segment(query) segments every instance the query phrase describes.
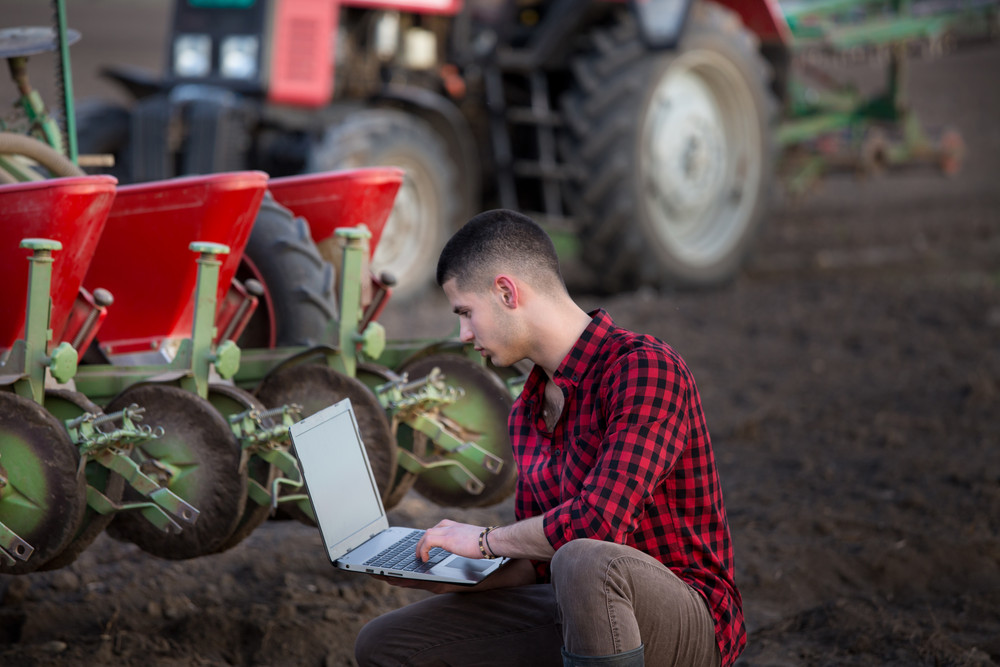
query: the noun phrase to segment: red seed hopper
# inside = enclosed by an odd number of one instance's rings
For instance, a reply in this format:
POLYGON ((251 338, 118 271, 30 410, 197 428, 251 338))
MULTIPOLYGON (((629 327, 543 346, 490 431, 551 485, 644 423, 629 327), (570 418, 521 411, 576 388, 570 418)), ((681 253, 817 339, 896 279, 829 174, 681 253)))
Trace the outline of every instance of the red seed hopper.
POLYGON ((394 167, 370 167, 273 178, 269 182, 268 187, 275 199, 298 216, 304 217, 309 223, 313 240, 320 245, 331 238, 337 228, 350 227, 365 223, 372 235, 370 242, 371 255, 375 251, 403 180, 404 170, 394 167))
POLYGON ((190 336, 193 316, 193 297, 197 274, 196 256, 188 247, 195 241, 220 243, 230 247, 230 253, 222 257, 216 302, 221 304, 236 272, 267 185, 267 174, 257 171, 244 171, 172 179, 119 187, 105 231, 83 283, 90 289, 101 287, 111 291, 115 300, 98 338, 105 353, 114 355, 155 350, 166 341, 190 336))
POLYGON ((0 352, 5 351, 24 333, 27 299, 28 272, 27 252, 19 247, 21 240, 27 238, 44 238, 59 241, 63 248, 55 253, 50 291, 52 302, 50 327, 54 333, 53 342, 65 340, 73 341, 74 332, 66 331, 71 311, 100 238, 115 197, 116 179, 109 175, 59 178, 42 181, 0 185, 0 284, 4 285, 0 293, 0 352))

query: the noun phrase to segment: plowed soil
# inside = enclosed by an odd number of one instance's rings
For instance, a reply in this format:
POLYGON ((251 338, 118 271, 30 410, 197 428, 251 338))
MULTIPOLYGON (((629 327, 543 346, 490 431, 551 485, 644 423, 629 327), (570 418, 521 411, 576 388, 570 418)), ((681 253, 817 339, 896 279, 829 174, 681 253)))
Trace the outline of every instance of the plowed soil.
MULTIPOLYGON (((910 87, 913 106, 928 126, 952 125, 962 133, 968 150, 963 171, 954 179, 921 169, 862 179, 849 175, 833 176, 805 198, 778 197, 754 258, 743 274, 726 289, 692 294, 630 293, 603 299, 580 295, 583 306, 606 308, 621 325, 663 337, 688 360, 702 391, 724 486, 750 637, 740 665, 1000 665, 1000 124, 1000 45, 969 46, 939 59, 914 61, 910 87)), ((420 596, 359 576, 338 573, 328 565, 316 529, 293 521, 270 521, 229 552, 185 561, 164 561, 103 535, 71 566, 52 572, 0 579, 0 665, 352 665, 352 639, 366 620, 420 596)), ((120 54, 144 30, 162 30, 160 3, 71 2, 86 39, 74 47, 80 95, 107 93, 94 82, 93 70, 120 54), (121 23, 97 17, 105 10, 119 12, 121 23)), ((511 520, 510 502, 479 510, 441 509, 412 492, 393 512, 394 521, 423 526, 447 517, 485 524, 511 520)), ((449 309, 439 295, 430 295, 419 308, 397 309, 383 319, 390 337, 446 334, 449 309)), ((144 39, 150 66, 157 66, 160 47, 156 37, 144 39)), ((858 64, 862 76, 877 81, 879 68, 858 64)), ((3 15, 4 25, 31 25, 3 15)))

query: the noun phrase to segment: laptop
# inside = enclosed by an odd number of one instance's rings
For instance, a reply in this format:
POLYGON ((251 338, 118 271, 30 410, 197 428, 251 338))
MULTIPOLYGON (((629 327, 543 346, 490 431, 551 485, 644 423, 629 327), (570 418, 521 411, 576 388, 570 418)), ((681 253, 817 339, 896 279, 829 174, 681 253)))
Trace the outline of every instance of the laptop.
POLYGON ((507 562, 503 558, 491 560, 465 558, 435 547, 427 562, 420 562, 415 553, 416 545, 424 531, 419 529, 389 526, 350 400, 345 399, 293 424, 290 429, 291 440, 303 474, 307 491, 328 556, 333 565, 346 571, 464 585, 475 585, 507 562))

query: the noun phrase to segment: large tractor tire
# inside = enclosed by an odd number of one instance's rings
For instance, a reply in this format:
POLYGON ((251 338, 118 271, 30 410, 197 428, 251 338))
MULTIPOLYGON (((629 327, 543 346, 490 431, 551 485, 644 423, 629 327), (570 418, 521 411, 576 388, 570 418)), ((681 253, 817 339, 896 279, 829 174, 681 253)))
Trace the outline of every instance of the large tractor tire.
POLYGON ((321 257, 311 237, 308 224, 304 218, 293 216, 289 210, 276 202, 268 193, 263 200, 252 230, 237 277, 242 280, 254 278, 263 284, 265 292, 247 327, 237 342, 241 348, 267 348, 277 346, 309 346, 321 343, 328 323, 336 315, 335 279, 333 267, 321 257))
POLYGON ((405 170, 406 174, 372 261, 372 269, 377 274, 388 271, 397 281, 392 297, 398 302, 411 299, 433 284, 438 255, 449 234, 461 224, 462 207, 457 165, 450 155, 444 140, 429 123, 414 115, 396 109, 365 109, 352 114, 328 129, 321 143, 310 158, 309 172, 372 166, 396 166, 405 170))
POLYGON ((613 293, 646 285, 658 288, 710 288, 730 281, 741 268, 761 227, 775 168, 771 123, 777 107, 768 87, 769 69, 757 50, 755 38, 733 13, 708 1, 694 4, 685 32, 676 51, 652 51, 643 46, 634 17, 623 10, 618 24, 594 32, 590 47, 573 62, 574 85, 561 100, 569 131, 561 145, 568 163, 580 169, 569 190, 571 208, 583 222, 583 261, 600 276, 601 290, 613 293))
POLYGON ((111 168, 100 168, 98 172, 115 176, 121 185, 131 183, 130 155, 130 113, 127 108, 119 104, 92 99, 83 101, 76 105, 76 119, 78 152, 80 156, 99 155, 111 156, 114 162, 111 168))

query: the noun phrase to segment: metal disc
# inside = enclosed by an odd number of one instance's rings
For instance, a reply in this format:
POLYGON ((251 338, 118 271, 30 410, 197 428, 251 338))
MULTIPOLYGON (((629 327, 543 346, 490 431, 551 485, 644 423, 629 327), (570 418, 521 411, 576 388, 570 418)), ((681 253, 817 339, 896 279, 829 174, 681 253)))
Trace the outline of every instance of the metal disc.
MULTIPOLYGON (((234 386, 222 384, 210 384, 209 389, 208 401, 228 420, 230 416, 239 414, 251 408, 264 411, 264 405, 250 393, 234 386)), ((271 509, 269 504, 261 505, 248 497, 243 514, 234 532, 217 548, 218 553, 234 547, 268 519, 271 509)), ((247 476, 270 491, 271 485, 279 473, 278 469, 259 456, 250 455, 247 459, 247 476)), ((263 421, 265 427, 273 427, 273 421, 268 418, 263 421)))
MULTIPOLYGON (((16 27, 0 30, 0 58, 8 58, 29 56, 59 50, 56 32, 50 27, 16 27)), ((66 45, 72 45, 80 39, 80 32, 68 28, 66 32, 66 45)))
POLYGON ((77 448, 73 446, 62 424, 41 406, 30 400, 10 392, 0 391, 0 522, 35 549, 26 560, 17 560, 14 565, 0 564, 0 574, 22 574, 35 571, 63 550, 72 540, 80 527, 86 507, 86 484, 84 475, 78 475, 80 458, 77 448))
MULTIPOLYGON (((114 512, 102 515, 87 505, 79 531, 68 546, 53 558, 43 565, 39 570, 54 570, 69 565, 102 533, 114 517, 114 512)), ((62 423, 80 416, 85 413, 102 414, 102 409, 80 392, 62 389, 47 389, 45 393, 45 408, 62 423)), ((86 483, 116 504, 121 501, 125 484, 125 479, 94 460, 89 460, 85 466, 86 483)))
MULTIPOLYGON (((449 386, 462 387, 465 396, 441 410, 443 416, 463 429, 466 437, 504 461, 500 472, 494 475, 481 469, 469 468, 486 486, 480 495, 471 495, 440 468, 427 471, 419 476, 415 483, 416 490, 430 500, 443 506, 480 507, 498 503, 512 493, 516 482, 516 474, 507 426, 508 417, 513 401, 505 384, 497 375, 476 362, 457 354, 444 353, 421 357, 404 364, 397 372, 407 373, 411 381, 427 375, 436 367, 442 371, 449 386)), ((441 458, 452 458, 449 454, 442 452, 441 458)))
POLYGON ((371 390, 358 380, 340 373, 324 365, 303 363, 282 368, 268 375, 256 390, 257 396, 269 409, 295 403, 302 407, 301 417, 306 417, 345 398, 350 398, 376 482, 384 500, 395 475, 397 456, 394 439, 384 410, 371 390))
MULTIPOLYGON (((394 439, 398 448, 406 449, 415 455, 422 458, 426 453, 429 439, 425 434, 414 430, 405 424, 394 421, 392 425, 394 439)), ((410 472, 401 466, 397 466, 394 479, 388 493, 384 495, 383 500, 384 507, 387 511, 398 504, 405 496, 413 486, 417 478, 417 474, 410 472)), ((399 376, 387 368, 373 364, 361 363, 357 368, 357 378, 374 391, 376 387, 390 381, 398 380, 399 376)))
MULTIPOLYGON (((144 384, 127 388, 106 406, 106 412, 114 412, 134 403, 145 409, 143 424, 164 429, 164 436, 138 444, 133 453, 134 459, 156 461, 177 470, 165 483, 169 490, 193 506, 200 513, 194 525, 184 525, 180 533, 169 533, 161 530, 135 511, 119 512, 106 530, 112 537, 134 543, 147 552, 162 558, 179 560, 211 554, 234 532, 245 508, 247 496, 247 476, 240 468, 241 449, 226 420, 208 401, 193 393, 171 385, 144 384)), ((125 492, 126 500, 139 501, 143 498, 129 488, 125 492)))

